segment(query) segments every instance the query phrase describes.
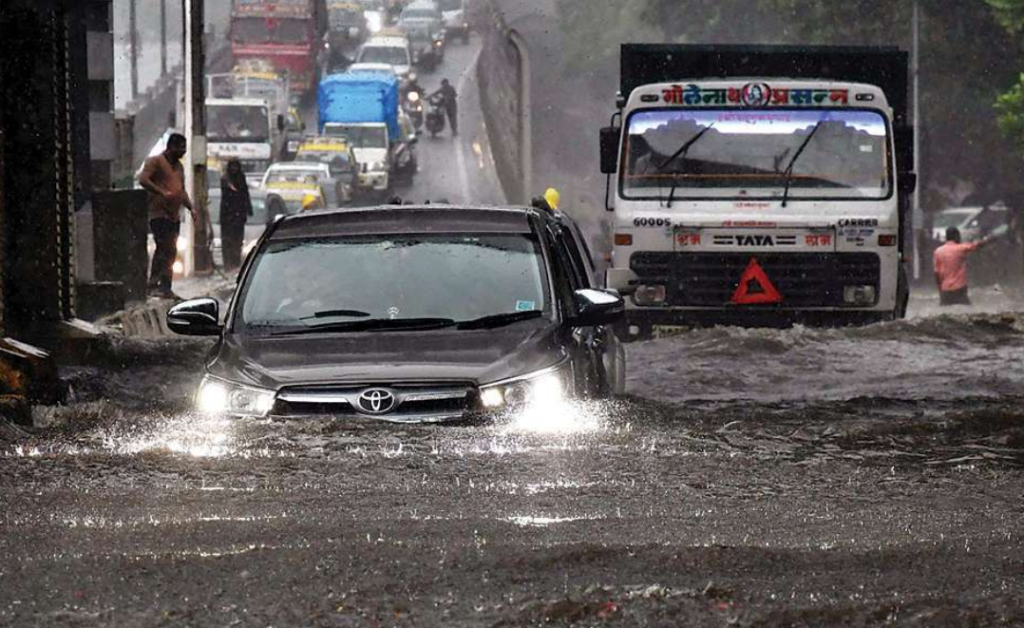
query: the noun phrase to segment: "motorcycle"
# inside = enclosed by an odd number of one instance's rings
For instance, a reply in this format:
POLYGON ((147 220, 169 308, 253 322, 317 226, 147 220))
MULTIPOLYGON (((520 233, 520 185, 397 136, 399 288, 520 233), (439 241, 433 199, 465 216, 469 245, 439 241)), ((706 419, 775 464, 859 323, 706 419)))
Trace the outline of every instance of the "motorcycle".
POLYGON ((415 79, 410 79, 409 83, 403 91, 402 102, 402 108, 410 118, 417 130, 423 126, 424 120, 424 97, 423 90, 415 81, 415 79))
POLYGON ((443 97, 439 95, 434 95, 427 100, 430 108, 426 115, 425 123, 428 132, 435 138, 444 131, 446 123, 446 111, 443 97))

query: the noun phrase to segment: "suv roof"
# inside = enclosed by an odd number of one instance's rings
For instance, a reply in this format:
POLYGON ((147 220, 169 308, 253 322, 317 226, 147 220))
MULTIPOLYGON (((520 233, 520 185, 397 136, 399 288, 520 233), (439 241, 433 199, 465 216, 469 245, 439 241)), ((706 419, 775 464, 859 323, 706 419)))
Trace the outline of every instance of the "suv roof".
POLYGON ((544 213, 531 208, 519 207, 474 207, 443 205, 397 205, 371 208, 344 209, 312 212, 282 218, 267 236, 272 240, 395 233, 400 234, 433 232, 444 233, 532 233, 531 218, 540 216, 544 213))

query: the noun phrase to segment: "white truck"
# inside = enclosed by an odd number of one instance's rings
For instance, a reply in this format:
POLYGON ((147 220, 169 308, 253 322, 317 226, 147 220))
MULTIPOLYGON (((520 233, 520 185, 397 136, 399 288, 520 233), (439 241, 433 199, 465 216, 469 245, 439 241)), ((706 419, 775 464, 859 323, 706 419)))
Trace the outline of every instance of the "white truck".
POLYGON ((907 118, 907 54, 891 48, 810 48, 750 46, 623 45, 620 95, 611 126, 601 129, 601 170, 610 176, 606 207, 614 213, 613 259, 606 284, 628 296, 627 320, 621 331, 627 339, 646 336, 657 325, 743 324, 776 326, 802 322, 825 325, 863 323, 904 317, 910 292, 903 260, 906 226, 917 173, 913 172, 913 129, 907 118))
POLYGON ((233 98, 229 99, 210 98, 206 100, 208 166, 213 170, 220 170, 229 158, 239 158, 248 179, 259 180, 279 153, 281 136, 273 121, 272 109, 264 99, 233 98))

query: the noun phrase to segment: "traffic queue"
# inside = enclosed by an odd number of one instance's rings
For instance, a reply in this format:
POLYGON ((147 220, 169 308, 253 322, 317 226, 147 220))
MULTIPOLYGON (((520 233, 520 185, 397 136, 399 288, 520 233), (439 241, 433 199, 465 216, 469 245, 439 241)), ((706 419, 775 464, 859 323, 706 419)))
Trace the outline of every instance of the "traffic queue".
POLYGON ((391 196, 396 185, 410 183, 417 172, 416 143, 426 119, 424 90, 419 85, 417 72, 435 70, 442 59, 450 34, 466 42, 469 34, 464 0, 348 0, 344 1, 292 0, 273 2, 235 0, 232 12, 232 72, 206 76, 209 188, 215 255, 220 241, 218 179, 230 161, 239 161, 248 181, 253 202, 262 210, 253 212, 244 246, 251 246, 259 232, 279 214, 290 215, 304 210, 379 203, 391 196), (301 22, 306 24, 304 32, 317 34, 318 42, 307 41, 289 29, 301 22), (308 55, 310 63, 296 59, 308 55))

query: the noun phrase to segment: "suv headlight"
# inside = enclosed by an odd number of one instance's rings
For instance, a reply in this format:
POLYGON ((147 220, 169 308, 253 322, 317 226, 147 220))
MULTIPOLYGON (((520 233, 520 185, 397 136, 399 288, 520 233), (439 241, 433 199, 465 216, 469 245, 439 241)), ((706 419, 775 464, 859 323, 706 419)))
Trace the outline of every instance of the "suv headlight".
POLYGON ((570 362, 566 361, 559 365, 514 378, 481 387, 480 394, 481 404, 488 410, 497 410, 528 405, 555 404, 562 402, 572 393, 572 381, 570 362))
POLYGON ((202 381, 196 395, 196 407, 202 414, 215 415, 243 416, 263 418, 267 416, 275 404, 275 392, 267 390, 233 383, 206 375, 202 381))

